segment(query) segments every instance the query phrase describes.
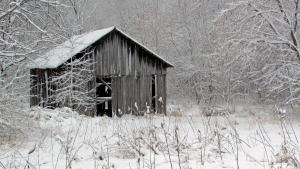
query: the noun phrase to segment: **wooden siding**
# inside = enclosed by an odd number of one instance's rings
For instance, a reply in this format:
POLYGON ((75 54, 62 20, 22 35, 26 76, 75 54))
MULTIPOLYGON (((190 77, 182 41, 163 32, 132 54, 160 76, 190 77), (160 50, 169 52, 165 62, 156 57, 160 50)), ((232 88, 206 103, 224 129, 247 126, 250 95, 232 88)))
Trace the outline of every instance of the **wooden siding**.
POLYGON ((52 69, 46 69, 48 70, 42 69, 34 69, 30 70, 31 81, 30 85, 31 89, 30 90, 30 97, 31 95, 30 101, 30 105, 37 105, 42 107, 53 106, 46 103, 50 102, 47 100, 50 95, 52 94, 53 90, 55 90, 55 86, 53 86, 50 82, 56 70, 52 69))
POLYGON ((108 35, 105 39, 95 45, 95 61, 97 66, 96 71, 96 77, 103 77, 107 76, 112 77, 112 85, 113 91, 112 97, 113 113, 130 113, 147 112, 147 106, 151 107, 152 93, 151 79, 153 74, 157 76, 157 96, 156 109, 158 113, 166 113, 166 81, 165 81, 167 69, 160 60, 156 59, 150 54, 128 39, 117 33, 113 33, 108 35), (160 97, 162 102, 158 102, 160 97))
MULTIPOLYGON (((138 79, 133 76, 121 76, 112 78, 112 99, 113 97, 112 104, 113 112, 117 113, 137 114, 143 112, 143 113, 147 112, 147 106, 149 106, 149 111, 153 111, 153 107, 151 107, 152 95, 152 76, 140 76, 138 79)), ((166 113, 166 75, 157 75, 157 97, 156 102, 157 108, 156 106, 157 113, 166 113)))
MULTIPOLYGON (((93 56, 95 64, 94 68, 95 72, 95 77, 99 78, 108 77, 112 78, 112 105, 113 113, 129 113, 136 114, 147 111, 147 106, 150 107, 151 112, 155 108, 151 107, 152 97, 152 77, 156 75, 156 111, 159 113, 166 113, 166 79, 167 67, 165 63, 158 59, 138 45, 118 32, 112 32, 91 46, 94 51, 93 56)), ((31 105, 37 105, 46 106, 40 104, 46 102, 44 101, 46 96, 44 75, 46 71, 49 71, 48 75, 51 79, 51 70, 44 70, 36 69, 30 71, 33 76, 32 80, 31 101, 31 105)), ((79 55, 74 57, 80 57, 80 53, 79 55)))
POLYGON ((135 76, 142 75, 149 75, 158 74, 156 75, 166 74, 166 67, 163 62, 155 58, 148 52, 147 52, 137 45, 124 37, 117 32, 109 34, 99 42, 95 44, 96 49, 95 50, 95 57, 97 65, 96 72, 96 76, 127 76, 131 75, 135 76))

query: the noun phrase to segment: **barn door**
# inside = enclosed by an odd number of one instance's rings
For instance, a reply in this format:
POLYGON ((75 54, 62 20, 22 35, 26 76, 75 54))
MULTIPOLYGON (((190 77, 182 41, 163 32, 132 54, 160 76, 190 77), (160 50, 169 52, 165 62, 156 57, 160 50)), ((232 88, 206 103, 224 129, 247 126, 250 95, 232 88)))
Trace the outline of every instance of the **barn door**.
POLYGON ((157 100, 157 77, 156 75, 152 75, 151 86, 152 100, 151 107, 154 112, 157 112, 157 103, 158 105, 157 100))
POLYGON ((97 115, 100 116, 106 115, 110 117, 112 117, 112 87, 111 85, 112 79, 110 78, 101 77, 96 79, 97 85, 96 91, 97 97, 97 115))

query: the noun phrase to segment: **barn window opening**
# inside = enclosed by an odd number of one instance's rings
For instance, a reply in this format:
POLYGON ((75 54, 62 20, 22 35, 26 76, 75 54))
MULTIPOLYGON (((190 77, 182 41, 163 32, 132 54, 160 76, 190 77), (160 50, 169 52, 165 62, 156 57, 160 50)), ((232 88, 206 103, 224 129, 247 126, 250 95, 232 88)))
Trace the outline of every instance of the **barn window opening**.
POLYGON ((112 80, 113 79, 104 77, 102 78, 97 78, 96 80, 97 86, 96 90, 97 100, 97 116, 102 116, 106 115, 110 117, 112 117, 112 89, 111 84, 112 80))
POLYGON ((156 75, 152 75, 152 81, 151 79, 152 83, 151 81, 152 85, 152 88, 151 86, 152 92, 152 102, 151 106, 154 112, 156 112, 156 97, 157 99, 156 92, 157 94, 156 90, 157 92, 156 85, 157 85, 156 80, 156 75))

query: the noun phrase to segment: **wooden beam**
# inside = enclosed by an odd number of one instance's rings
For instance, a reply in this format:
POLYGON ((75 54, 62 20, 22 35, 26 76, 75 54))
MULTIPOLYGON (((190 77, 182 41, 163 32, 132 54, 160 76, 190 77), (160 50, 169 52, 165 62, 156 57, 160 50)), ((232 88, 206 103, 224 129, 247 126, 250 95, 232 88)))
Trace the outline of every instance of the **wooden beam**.
POLYGON ((111 88, 113 87, 109 86, 109 84, 105 82, 102 78, 99 78, 100 81, 104 84, 111 90, 113 89, 111 88))

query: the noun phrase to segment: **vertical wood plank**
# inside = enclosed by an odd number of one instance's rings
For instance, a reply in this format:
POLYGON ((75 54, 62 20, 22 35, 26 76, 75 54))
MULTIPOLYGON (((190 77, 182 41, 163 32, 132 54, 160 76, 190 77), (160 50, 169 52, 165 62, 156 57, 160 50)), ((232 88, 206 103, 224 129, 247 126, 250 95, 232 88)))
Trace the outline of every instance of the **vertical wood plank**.
POLYGON ((114 34, 112 36, 112 50, 113 50, 112 54, 112 58, 111 63, 113 66, 111 74, 114 75, 118 74, 117 73, 118 57, 118 49, 117 36, 118 35, 114 34))
POLYGON ((117 40, 118 38, 118 46, 117 51, 118 49, 118 55, 116 60, 117 64, 117 75, 121 75, 121 63, 122 65, 121 60, 122 54, 123 44, 123 40, 118 36, 117 40))

